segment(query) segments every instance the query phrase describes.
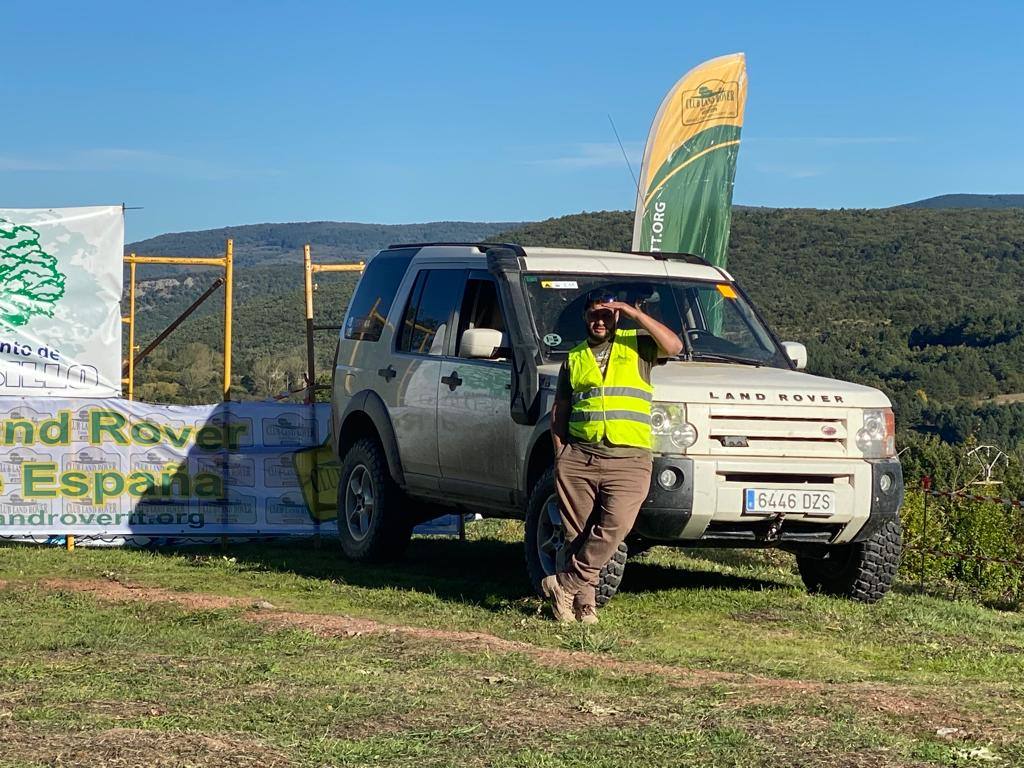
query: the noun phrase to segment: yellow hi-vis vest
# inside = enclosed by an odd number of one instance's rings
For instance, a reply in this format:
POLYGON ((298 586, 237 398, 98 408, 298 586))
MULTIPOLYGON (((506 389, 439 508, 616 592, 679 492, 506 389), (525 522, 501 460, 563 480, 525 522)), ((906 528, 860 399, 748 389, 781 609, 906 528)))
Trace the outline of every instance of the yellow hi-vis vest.
POLYGON ((589 344, 585 340, 570 351, 567 359, 569 379, 572 390, 572 407, 569 419, 569 433, 575 440, 597 443, 605 439, 614 445, 652 449, 651 420, 651 402, 653 398, 653 387, 639 374, 639 358, 637 330, 618 330, 614 336, 604 377, 589 344))

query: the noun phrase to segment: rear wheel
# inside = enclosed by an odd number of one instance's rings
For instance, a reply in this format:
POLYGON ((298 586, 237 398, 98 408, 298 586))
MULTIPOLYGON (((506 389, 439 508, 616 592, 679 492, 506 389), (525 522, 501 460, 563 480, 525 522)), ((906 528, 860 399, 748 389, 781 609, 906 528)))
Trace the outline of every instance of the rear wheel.
MULTIPOLYGON (((565 543, 564 531, 561 524, 554 479, 554 468, 549 468, 534 486, 528 501, 525 525, 525 556, 528 575, 533 589, 539 596, 543 596, 540 585, 543 578, 556 572, 562 564, 561 560, 565 543)), ((622 543, 611 559, 601 571, 597 588, 597 607, 603 606, 615 595, 622 581, 628 553, 626 544, 622 543)))
POLYGON ((901 526, 898 520, 891 520, 884 523, 872 534, 862 541, 850 544, 826 547, 822 553, 797 554, 798 569, 805 585, 810 592, 850 598, 865 603, 874 603, 881 599, 891 588, 898 569, 902 548, 901 526))
POLYGON ((343 461, 338 496, 338 531, 341 548, 348 558, 358 561, 381 561, 395 558, 403 552, 411 537, 412 527, 411 522, 401 511, 402 494, 390 476, 382 449, 376 441, 364 438, 354 443, 348 450, 343 461))

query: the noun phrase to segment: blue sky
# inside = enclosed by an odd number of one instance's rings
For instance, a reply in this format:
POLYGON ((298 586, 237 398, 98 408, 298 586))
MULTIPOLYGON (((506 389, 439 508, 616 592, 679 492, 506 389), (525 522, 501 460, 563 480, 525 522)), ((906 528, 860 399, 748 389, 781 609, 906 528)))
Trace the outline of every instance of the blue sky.
POLYGON ((634 189, 606 115, 611 115, 636 168, 654 114, 665 93, 688 68, 716 55, 744 50, 748 58, 749 92, 734 202, 767 206, 879 207, 950 192, 1024 193, 1024 45, 1024 4, 1018 3, 527 3, 175 2, 17 3, 4 8, 0 207, 40 207, 124 202, 145 208, 127 215, 128 240, 166 232, 266 221, 336 220, 393 223, 440 220, 527 220, 591 210, 632 208, 634 189))

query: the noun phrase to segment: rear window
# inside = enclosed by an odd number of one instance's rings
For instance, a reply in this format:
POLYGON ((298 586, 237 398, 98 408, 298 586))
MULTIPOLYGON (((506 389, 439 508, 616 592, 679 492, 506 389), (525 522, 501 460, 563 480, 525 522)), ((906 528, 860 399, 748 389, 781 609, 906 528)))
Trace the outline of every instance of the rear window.
POLYGON ((369 261, 349 305, 344 328, 345 339, 375 342, 379 340, 398 288, 417 249, 408 248, 380 252, 369 261))

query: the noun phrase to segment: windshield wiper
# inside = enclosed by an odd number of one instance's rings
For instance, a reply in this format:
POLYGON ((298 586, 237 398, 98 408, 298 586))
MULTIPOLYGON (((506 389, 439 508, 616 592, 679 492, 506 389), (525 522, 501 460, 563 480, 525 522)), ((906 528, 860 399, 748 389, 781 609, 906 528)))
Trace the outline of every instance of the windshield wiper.
POLYGON ((751 358, 716 353, 693 351, 689 359, 696 360, 703 360, 723 362, 731 362, 759 367, 767 365, 767 361, 751 358))

